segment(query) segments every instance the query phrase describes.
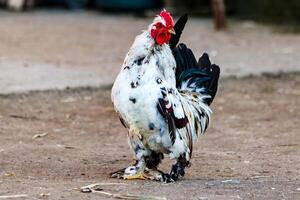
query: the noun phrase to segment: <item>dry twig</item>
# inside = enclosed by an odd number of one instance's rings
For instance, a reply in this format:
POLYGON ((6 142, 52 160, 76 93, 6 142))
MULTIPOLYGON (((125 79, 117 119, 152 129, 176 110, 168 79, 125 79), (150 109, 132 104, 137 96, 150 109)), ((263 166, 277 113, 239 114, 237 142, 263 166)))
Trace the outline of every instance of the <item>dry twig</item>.
POLYGON ((49 134, 46 132, 41 134, 36 134, 31 138, 34 139, 47 136, 49 134))
POLYGON ((0 196, 0 199, 7 199, 20 198, 24 198, 29 196, 26 194, 20 194, 18 195, 6 195, 0 196))
POLYGON ((122 183, 95 183, 97 184, 93 184, 85 186, 80 188, 80 191, 84 193, 95 193, 100 194, 104 196, 116 198, 120 199, 133 200, 168 200, 164 197, 148 196, 142 195, 126 194, 122 194, 107 192, 103 190, 100 186, 117 185, 122 185, 122 183))

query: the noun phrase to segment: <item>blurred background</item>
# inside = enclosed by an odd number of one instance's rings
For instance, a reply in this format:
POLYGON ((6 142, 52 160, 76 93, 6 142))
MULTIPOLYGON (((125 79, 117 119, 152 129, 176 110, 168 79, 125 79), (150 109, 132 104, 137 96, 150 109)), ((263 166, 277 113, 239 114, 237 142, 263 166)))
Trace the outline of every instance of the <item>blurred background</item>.
POLYGON ((250 1, 236 0, 189 0, 185 1, 175 0, 53 0, 0 0, 1 9, 0 14, 0 36, 1 40, 0 49, 1 68, 0 81, 1 92, 36 90, 48 88, 58 88, 73 87, 89 85, 97 86, 103 84, 110 84, 118 72, 124 57, 135 37, 142 30, 146 28, 153 18, 162 8, 166 8, 173 14, 175 19, 185 13, 189 14, 190 18, 181 40, 189 45, 199 57, 205 50, 210 55, 213 61, 222 65, 222 76, 246 76, 250 74, 275 73, 300 70, 299 63, 300 41, 299 37, 300 3, 296 0, 283 1, 277 0, 254 0, 250 1), (48 73, 56 75, 50 78, 48 73))
POLYGON ((253 0, 249 1, 237 0, 189 0, 185 1, 175 0, 126 0, 128 1, 120 0, 1 0, 0 3, 3 8, 19 11, 53 7, 59 8, 63 8, 71 10, 78 9, 94 9, 110 11, 123 12, 129 11, 137 13, 141 13, 148 10, 166 7, 172 10, 173 13, 177 13, 188 12, 194 15, 204 15, 209 16, 212 12, 212 5, 215 1, 226 6, 226 13, 231 16, 247 18, 259 20, 267 20, 271 22, 284 23, 288 22, 299 23, 300 14, 299 13, 300 5, 299 1, 295 0, 282 1, 280 0, 253 0))

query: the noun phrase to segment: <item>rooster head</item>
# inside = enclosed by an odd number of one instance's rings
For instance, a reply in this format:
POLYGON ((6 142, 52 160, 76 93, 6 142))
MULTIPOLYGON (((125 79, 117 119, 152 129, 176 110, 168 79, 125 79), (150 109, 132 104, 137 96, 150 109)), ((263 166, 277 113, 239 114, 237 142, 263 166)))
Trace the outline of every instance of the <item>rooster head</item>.
POLYGON ((158 45, 161 45, 169 42, 171 38, 171 34, 175 34, 174 27, 174 22, 172 17, 170 13, 165 10, 163 10, 160 14, 156 16, 153 22, 149 27, 149 30, 151 37, 155 40, 158 45))

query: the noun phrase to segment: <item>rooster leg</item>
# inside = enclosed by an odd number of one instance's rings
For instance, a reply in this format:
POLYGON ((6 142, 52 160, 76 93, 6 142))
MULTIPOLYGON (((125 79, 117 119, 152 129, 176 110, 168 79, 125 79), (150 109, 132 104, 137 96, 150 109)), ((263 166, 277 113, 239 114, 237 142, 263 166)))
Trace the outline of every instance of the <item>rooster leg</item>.
POLYGON ((177 160, 176 164, 172 165, 172 170, 171 168, 170 176, 172 180, 177 181, 180 176, 182 176, 182 178, 185 174, 185 167, 186 167, 190 166, 190 162, 187 160, 185 156, 181 155, 177 160))
POLYGON ((145 169, 147 179, 152 180, 160 181, 162 179, 162 175, 163 173, 157 169, 158 166, 161 162, 164 157, 163 153, 159 153, 154 151, 149 151, 149 154, 144 157, 146 166, 146 171, 145 169))
POLYGON ((156 175, 156 176, 155 180, 166 183, 169 183, 177 181, 180 176, 184 177, 185 173, 184 169, 190 165, 190 162, 186 160, 187 159, 183 156, 180 156, 177 160, 176 164, 172 165, 172 166, 170 174, 162 172, 163 171, 157 170, 156 171, 160 174, 156 175))
POLYGON ((152 152, 147 156, 145 156, 146 167, 149 169, 155 169, 153 170, 157 169, 158 166, 161 162, 164 157, 163 153, 158 153, 154 151, 150 151, 152 152))
POLYGON ((129 131, 129 137, 131 146, 135 154, 136 163, 124 169, 118 170, 118 171, 111 174, 112 177, 115 178, 130 179, 128 180, 135 179, 143 179, 143 180, 147 179, 151 179, 148 175, 146 168, 145 156, 149 155, 149 150, 146 149, 142 141, 142 137, 138 134, 135 133, 137 132, 129 131))

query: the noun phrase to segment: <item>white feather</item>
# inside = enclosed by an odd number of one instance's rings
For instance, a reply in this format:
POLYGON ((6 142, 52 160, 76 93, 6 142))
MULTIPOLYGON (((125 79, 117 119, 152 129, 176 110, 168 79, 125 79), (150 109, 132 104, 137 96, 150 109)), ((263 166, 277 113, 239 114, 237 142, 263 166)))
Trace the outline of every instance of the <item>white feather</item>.
MULTIPOLYGON (((170 152, 170 156, 176 158, 185 153, 185 156, 190 159, 189 155, 191 151, 190 147, 198 135, 195 129, 194 119, 197 118, 201 125, 198 130, 202 133, 209 122, 211 111, 209 107, 204 103, 205 96, 198 93, 196 100, 188 93, 177 92, 175 74, 176 63, 172 52, 167 44, 160 45, 156 45, 154 39, 151 38, 148 30, 137 36, 134 42, 126 56, 121 70, 114 83, 112 90, 111 96, 115 109, 130 128, 138 129, 139 134, 143 137, 144 146, 154 151, 161 152, 170 152), (162 97, 161 88, 166 88, 173 91, 169 93, 167 90, 167 99, 169 103, 166 107, 173 108, 175 118, 179 119, 187 117, 189 121, 185 128, 177 129, 175 141, 173 145, 170 137, 167 123, 163 116, 158 112, 157 107, 158 99, 162 97), (155 124, 154 130, 149 129, 149 123, 155 124), (143 58, 140 64, 136 64, 139 58, 143 58), (204 115, 198 117, 198 112, 204 115), (135 99, 134 103, 129 99, 135 99), (158 84, 157 79, 161 80, 158 84)), ((182 84, 181 88, 191 92, 192 91, 187 81, 182 84)), ((156 16, 153 23, 165 21, 160 16, 156 16)), ((138 157, 143 156, 138 153, 138 157)), ((148 27, 150 28, 153 24, 148 27)))

